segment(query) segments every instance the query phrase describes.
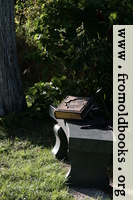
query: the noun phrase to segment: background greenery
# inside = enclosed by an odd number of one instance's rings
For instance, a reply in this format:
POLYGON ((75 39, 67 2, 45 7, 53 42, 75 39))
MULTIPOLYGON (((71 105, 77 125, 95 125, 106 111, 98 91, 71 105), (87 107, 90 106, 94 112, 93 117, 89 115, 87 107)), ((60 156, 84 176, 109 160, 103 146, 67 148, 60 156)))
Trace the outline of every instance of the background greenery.
POLYGON ((53 102, 59 103, 66 95, 89 96, 94 96, 106 116, 107 108, 111 119, 113 114, 112 110, 113 104, 112 98, 113 94, 113 60, 112 56, 113 52, 113 25, 120 24, 132 24, 133 20, 133 4, 131 0, 127 1, 111 0, 98 0, 94 1, 90 0, 61 0, 57 1, 47 0, 30 0, 24 1, 16 0, 15 13, 16 30, 18 49, 18 58, 27 99, 32 99, 32 106, 39 107, 42 111, 42 107, 46 111, 49 104, 53 102), (99 94, 95 92, 100 91, 99 94))

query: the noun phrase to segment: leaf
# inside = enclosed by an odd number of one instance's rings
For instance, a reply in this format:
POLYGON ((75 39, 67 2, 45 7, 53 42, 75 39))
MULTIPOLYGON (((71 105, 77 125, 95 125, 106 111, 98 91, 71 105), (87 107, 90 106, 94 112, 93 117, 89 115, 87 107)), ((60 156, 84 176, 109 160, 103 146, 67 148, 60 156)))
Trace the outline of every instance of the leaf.
POLYGON ((63 75, 61 78, 61 80, 66 80, 67 76, 63 75))
POLYGON ((33 95, 35 95, 36 94, 38 90, 34 87, 33 87, 29 89, 29 93, 33 95))
POLYGON ((114 12, 110 14, 109 19, 110 19, 110 23, 113 24, 115 19, 117 18, 117 12, 114 12))
POLYGON ((60 77, 53 76, 51 80, 55 86, 60 87, 61 87, 61 82, 59 78, 60 77))

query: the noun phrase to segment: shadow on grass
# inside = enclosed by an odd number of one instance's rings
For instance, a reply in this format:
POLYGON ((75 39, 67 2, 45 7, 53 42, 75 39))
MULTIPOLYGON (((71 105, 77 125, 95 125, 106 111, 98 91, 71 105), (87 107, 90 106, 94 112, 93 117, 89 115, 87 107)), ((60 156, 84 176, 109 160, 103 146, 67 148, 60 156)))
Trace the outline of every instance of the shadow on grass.
POLYGON ((23 141, 27 140, 32 144, 36 146, 40 146, 44 147, 49 148, 53 147, 55 142, 55 137, 53 131, 54 124, 56 123, 52 118, 47 115, 44 116, 40 118, 30 117, 15 117, 17 118, 10 120, 12 119, 5 118, 6 120, 6 125, 2 125, 2 123, 1 122, 0 129, 0 139, 5 139, 5 138, 13 141, 13 140, 17 138, 23 141))

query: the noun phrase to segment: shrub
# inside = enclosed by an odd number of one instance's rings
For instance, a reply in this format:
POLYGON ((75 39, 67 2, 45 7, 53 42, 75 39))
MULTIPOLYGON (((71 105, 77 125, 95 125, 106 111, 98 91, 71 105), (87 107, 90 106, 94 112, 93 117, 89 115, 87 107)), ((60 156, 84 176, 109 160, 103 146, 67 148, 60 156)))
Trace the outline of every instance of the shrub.
POLYGON ((113 48, 113 24, 132 24, 133 18, 131 17, 133 7, 131 1, 107 0, 102 1, 96 0, 97 1, 88 0, 90 1, 82 0, 61 0, 57 1, 47 0, 26 1, 26 2, 18 0, 16 6, 17 12, 22 13, 19 17, 19 24, 24 27, 27 37, 35 43, 38 47, 37 52, 29 55, 39 62, 44 62, 49 64, 42 69, 43 81, 46 81, 47 76, 50 72, 51 81, 55 88, 58 87, 56 92, 55 99, 61 99, 68 94, 89 96, 87 95, 96 96, 96 91, 102 88, 102 98, 112 114, 113 79, 113 54, 112 56, 113 48), (51 66, 50 71, 49 66, 51 66))

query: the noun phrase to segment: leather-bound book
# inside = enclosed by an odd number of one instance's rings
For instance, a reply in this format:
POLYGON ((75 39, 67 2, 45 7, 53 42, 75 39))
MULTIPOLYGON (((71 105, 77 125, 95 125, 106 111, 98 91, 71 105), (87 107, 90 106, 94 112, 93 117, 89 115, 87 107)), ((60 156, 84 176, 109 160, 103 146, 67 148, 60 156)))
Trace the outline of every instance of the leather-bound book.
POLYGON ((54 116, 58 119, 70 119, 83 120, 87 114, 88 114, 91 109, 98 109, 96 103, 92 97, 79 97, 71 96, 67 96, 55 110, 54 112, 54 116))

